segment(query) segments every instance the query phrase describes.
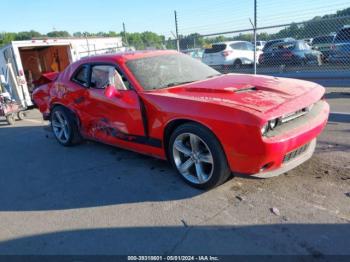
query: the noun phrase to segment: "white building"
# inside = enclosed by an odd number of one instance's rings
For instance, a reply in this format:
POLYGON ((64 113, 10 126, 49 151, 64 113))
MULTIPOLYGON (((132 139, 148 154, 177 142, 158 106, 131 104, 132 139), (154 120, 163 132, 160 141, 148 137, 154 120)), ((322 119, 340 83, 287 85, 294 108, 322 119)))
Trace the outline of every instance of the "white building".
POLYGON ((123 46, 121 37, 107 37, 105 38, 59 38, 37 39, 21 41, 14 41, 0 49, 0 75, 5 76, 0 78, 8 88, 13 98, 21 103, 25 107, 33 105, 30 94, 33 87, 33 81, 37 80, 44 72, 62 71, 71 63, 78 60, 83 57, 93 55, 108 53, 112 53, 126 50, 123 46))

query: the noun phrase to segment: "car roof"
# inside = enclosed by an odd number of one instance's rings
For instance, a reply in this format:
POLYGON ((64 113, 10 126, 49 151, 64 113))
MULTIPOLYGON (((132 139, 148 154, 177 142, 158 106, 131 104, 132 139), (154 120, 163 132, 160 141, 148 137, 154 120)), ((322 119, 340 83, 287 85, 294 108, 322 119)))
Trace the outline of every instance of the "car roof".
POLYGON ((273 39, 268 41, 269 42, 273 42, 282 41, 280 42, 284 41, 285 42, 294 41, 295 39, 290 37, 286 37, 286 38, 273 39))
POLYGON ((235 43, 243 43, 241 42, 245 43, 249 43, 251 42, 240 40, 242 41, 237 40, 239 41, 228 41, 213 43, 212 45, 226 44, 227 45, 235 43))
POLYGON ((314 37, 313 40, 326 37, 333 37, 336 35, 332 34, 328 34, 330 35, 322 35, 314 37))

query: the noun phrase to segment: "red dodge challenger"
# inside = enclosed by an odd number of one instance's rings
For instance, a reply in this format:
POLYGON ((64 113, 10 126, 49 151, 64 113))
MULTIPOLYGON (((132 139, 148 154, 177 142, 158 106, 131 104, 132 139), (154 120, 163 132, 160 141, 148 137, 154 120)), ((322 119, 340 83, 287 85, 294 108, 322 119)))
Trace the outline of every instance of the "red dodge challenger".
POLYGON ((44 118, 51 121, 52 130, 59 143, 65 146, 70 146, 78 143, 85 139, 93 140, 145 154, 170 161, 185 181, 195 187, 206 189, 219 185, 226 181, 233 172, 263 178, 276 176, 296 167, 310 158, 314 152, 317 137, 326 125, 330 108, 323 98, 325 90, 319 85, 305 81, 272 77, 237 74, 223 75, 199 61, 174 51, 144 51, 91 57, 75 62, 56 76, 51 75, 47 82, 34 91, 33 98, 42 113, 44 118))

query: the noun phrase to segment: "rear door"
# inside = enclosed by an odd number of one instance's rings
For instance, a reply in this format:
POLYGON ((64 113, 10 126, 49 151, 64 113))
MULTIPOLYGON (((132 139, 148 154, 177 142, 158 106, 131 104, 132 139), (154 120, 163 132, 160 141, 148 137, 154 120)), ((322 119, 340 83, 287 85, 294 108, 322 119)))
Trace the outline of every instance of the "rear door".
POLYGON ((254 58, 253 46, 251 43, 245 42, 239 42, 231 45, 231 46, 234 50, 234 54, 235 58, 239 58, 242 62, 244 64, 254 63, 253 62, 254 58))
POLYGON ((222 52, 227 48, 227 45, 225 44, 213 44, 212 47, 213 48, 205 49, 203 56, 203 62, 207 64, 208 65, 222 65, 224 62, 224 57, 222 52))
MULTIPOLYGON (((254 45, 249 42, 244 43, 245 45, 245 46, 247 58, 253 62, 254 62, 254 45)), ((256 53, 256 60, 257 62, 260 54, 258 50, 256 53)))

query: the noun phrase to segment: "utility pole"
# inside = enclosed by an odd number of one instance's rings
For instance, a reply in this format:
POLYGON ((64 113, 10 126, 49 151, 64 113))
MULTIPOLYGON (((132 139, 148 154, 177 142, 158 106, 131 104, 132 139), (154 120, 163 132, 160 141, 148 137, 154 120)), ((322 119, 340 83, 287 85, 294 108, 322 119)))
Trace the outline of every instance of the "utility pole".
POLYGON ((177 51, 180 51, 180 43, 178 30, 178 26, 177 13, 175 9, 174 13, 175 17, 175 21, 176 37, 177 47, 177 51))
POLYGON ((257 51, 256 53, 257 49, 256 51, 257 46, 256 41, 257 43, 257 0, 254 0, 254 75, 256 75, 257 59, 256 60, 257 51))
POLYGON ((128 46, 128 42, 126 32, 125 24, 123 21, 123 29, 124 39, 126 46, 128 46))
POLYGON ((88 52, 88 56, 90 56, 90 49, 88 37, 88 33, 86 31, 85 33, 86 44, 87 46, 88 52))

